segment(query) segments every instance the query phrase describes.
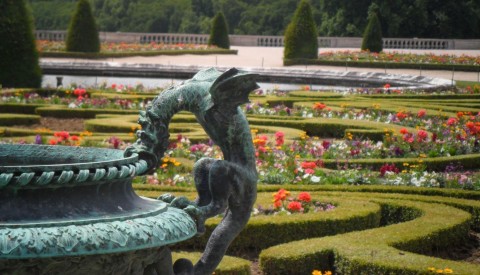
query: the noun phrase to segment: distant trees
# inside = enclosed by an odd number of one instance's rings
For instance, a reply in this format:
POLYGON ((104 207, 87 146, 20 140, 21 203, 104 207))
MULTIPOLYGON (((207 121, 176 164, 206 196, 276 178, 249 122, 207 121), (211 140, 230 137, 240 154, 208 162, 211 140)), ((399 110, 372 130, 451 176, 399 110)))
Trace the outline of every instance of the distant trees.
MULTIPOLYGON (((99 28, 104 31, 141 32, 172 32, 209 33, 212 19, 216 13, 222 12, 225 16, 231 34, 281 35, 290 21, 299 0, 164 0, 160 1, 150 0, 89 0, 92 4, 93 9, 99 28)), ((311 1, 313 17, 318 27, 318 36, 362 36, 368 20, 365 15, 373 2, 379 7, 379 19, 382 23, 382 32, 384 37, 461 38, 480 38, 480 1, 468 0, 447 1, 437 0, 357 0, 353 1, 343 0, 332 1, 328 0, 311 1)), ((31 4, 38 29, 51 30, 66 29, 75 2, 71 0, 28 0, 31 4)))
POLYGON ((223 13, 219 12, 214 18, 212 23, 212 27, 208 43, 209 46, 212 45, 216 46, 220 48, 229 49, 230 47, 230 43, 228 33, 228 28, 227 23, 223 14, 223 13))
POLYGON ((100 43, 99 36, 95 20, 93 16, 91 8, 88 0, 79 0, 77 4, 75 12, 71 20, 67 35, 66 44, 66 50, 70 52, 91 52, 95 53, 100 51, 100 43))
POLYGON ((316 25, 314 21, 310 4, 308 0, 302 0, 298 6, 292 19, 285 32, 285 38, 284 59, 295 59, 299 58, 312 59, 316 59, 318 54, 318 45, 316 25))
POLYGON ((9 87, 36 88, 41 86, 42 77, 38 59, 38 53, 36 49, 35 40, 33 32, 34 28, 31 13, 27 8, 25 0, 1 0, 0 6, 0 86, 5 87, 9 87))
POLYGON ((367 50, 371 52, 380 52, 383 50, 382 31, 381 25, 377 15, 376 11, 370 12, 368 24, 364 32, 361 48, 363 51, 367 50))

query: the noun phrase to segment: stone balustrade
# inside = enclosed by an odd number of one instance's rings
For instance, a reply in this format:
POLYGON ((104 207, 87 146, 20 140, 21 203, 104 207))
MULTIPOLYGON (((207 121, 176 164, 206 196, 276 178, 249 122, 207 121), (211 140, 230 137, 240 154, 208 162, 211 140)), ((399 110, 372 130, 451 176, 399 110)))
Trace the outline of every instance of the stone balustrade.
MULTIPOLYGON (((153 42, 171 44, 208 44, 209 34, 181 34, 159 33, 133 33, 111 32, 100 32, 99 35, 102 42, 150 43, 153 42)), ((383 38, 383 47, 386 49, 480 49, 480 39, 434 39, 412 38, 383 38)), ((284 36, 269 36, 247 35, 230 35, 230 44, 234 46, 282 47, 284 46, 284 36)), ((330 48, 360 48, 362 41, 362 37, 318 37, 318 41, 319 47, 330 48)), ((41 40, 61 41, 66 39, 66 31, 50 31, 36 30, 36 39, 41 40)))

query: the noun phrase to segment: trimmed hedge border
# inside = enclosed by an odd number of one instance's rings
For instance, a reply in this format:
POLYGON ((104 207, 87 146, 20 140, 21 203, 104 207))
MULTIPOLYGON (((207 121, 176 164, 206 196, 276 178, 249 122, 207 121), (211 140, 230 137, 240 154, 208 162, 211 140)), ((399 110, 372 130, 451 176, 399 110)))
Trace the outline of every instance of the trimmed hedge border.
POLYGON ((284 59, 284 66, 303 65, 317 65, 349 67, 379 68, 394 69, 406 69, 435 70, 460 71, 477 72, 480 70, 480 66, 476 65, 465 65, 429 64, 404 63, 382 62, 354 61, 335 61, 315 59, 284 59))
POLYGON ((0 113, 0 125, 4 126, 21 125, 27 125, 38 124, 40 121, 40 116, 36 115, 22 114, 8 114, 0 113))
MULTIPOLYGON (((366 211, 372 203, 382 213, 376 223, 381 227, 320 238, 310 234, 325 230, 326 224, 312 224, 311 214, 283 216, 263 216, 266 222, 262 224, 257 217, 253 217, 244 231, 245 237, 238 237, 242 246, 232 245, 231 249, 240 253, 244 249, 253 249, 244 243, 253 243, 253 248, 258 250, 268 247, 267 243, 276 243, 270 239, 278 238, 277 243, 288 241, 300 234, 304 240, 290 242, 268 248, 261 252, 261 266, 265 274, 310 274, 314 269, 335 271, 341 274, 428 274, 428 268, 433 266, 439 269, 452 268, 455 274, 480 274, 480 266, 420 255, 418 253, 432 253, 463 241, 471 227, 480 228, 480 192, 433 188, 418 188, 379 186, 310 186, 288 185, 277 186, 259 185, 259 198, 256 203, 271 203, 270 192, 276 192, 280 187, 292 191, 311 191, 314 198, 324 201, 339 202, 338 208, 330 212, 326 212, 319 214, 345 217, 342 211, 352 207, 359 211, 366 211), (366 205, 356 207, 350 203, 355 201, 366 205), (289 229, 290 234, 282 234, 289 229)), ((191 200, 197 193, 187 192, 193 188, 149 186, 136 184, 134 188, 142 194, 157 197, 160 191, 175 190, 178 194, 186 194, 191 200)), ((217 218, 208 221, 208 228, 220 220, 217 218)), ((197 240, 193 246, 203 247, 203 241, 197 240)), ((352 218, 350 226, 357 224, 352 218)), ((329 218, 324 217, 326 223, 329 218)))
POLYGON ((184 55, 188 54, 199 55, 227 54, 236 54, 239 52, 237 50, 215 49, 213 50, 170 50, 154 51, 144 52, 140 51, 136 52, 109 53, 92 53, 70 52, 40 52, 40 57, 63 58, 76 58, 93 59, 116 58, 138 56, 142 56, 146 57, 150 56, 167 55, 184 55))
MULTIPOLYGON (((253 250, 257 251, 278 244, 301 239, 339 234, 352 231, 378 227, 382 218, 381 213, 381 209, 379 205, 368 201, 368 198, 358 199, 346 199, 339 197, 334 197, 331 202, 338 204, 334 211, 312 213, 301 215, 277 216, 255 216, 251 218, 247 226, 231 244, 229 249, 238 251, 253 250), (275 232, 274 236, 270 232, 275 232)), ((209 237, 216 225, 220 222, 221 218, 212 218, 207 221, 206 226, 206 232, 203 236, 197 237, 175 245, 176 249, 196 249, 204 247, 209 237)), ((271 204, 271 193, 260 193, 257 199, 257 204, 266 205, 271 204)), ((177 196, 185 196, 192 200, 197 194, 190 192, 186 193, 181 192, 179 193, 171 192, 177 196)), ((312 197, 319 198, 323 201, 328 201, 328 198, 320 194, 312 193, 312 197)), ((148 192, 139 192, 140 195, 151 197, 157 197, 156 193, 148 192)))
POLYGON ((110 109, 80 108, 76 108, 60 107, 55 106, 51 107, 42 107, 36 108, 36 113, 42 116, 46 117, 69 118, 85 118, 83 119, 95 118, 99 114, 109 114, 128 115, 139 114, 139 110, 132 110, 110 109))
MULTIPOLYGON (((393 208, 406 207, 422 212, 422 216, 413 220, 383 227, 329 237, 311 239, 293 242, 269 248, 263 251, 260 256, 260 264, 264 274, 309 274, 313 269, 334 270, 340 274, 428 274, 428 267, 434 267, 442 269, 449 267, 454 270, 455 274, 480 274, 480 269, 477 265, 447 260, 420 255, 415 253, 430 253, 454 244, 462 239, 467 235, 472 219, 471 214, 446 205, 426 203, 422 202, 404 201, 399 202, 394 201, 374 199, 375 201, 393 208)), ((410 211, 397 212, 403 219, 410 211)))
POLYGON ((46 107, 50 105, 38 104, 32 104, 12 103, 0 103, 0 113, 4 113, 23 114, 29 114, 33 115, 36 114, 36 109, 40 107, 46 107))

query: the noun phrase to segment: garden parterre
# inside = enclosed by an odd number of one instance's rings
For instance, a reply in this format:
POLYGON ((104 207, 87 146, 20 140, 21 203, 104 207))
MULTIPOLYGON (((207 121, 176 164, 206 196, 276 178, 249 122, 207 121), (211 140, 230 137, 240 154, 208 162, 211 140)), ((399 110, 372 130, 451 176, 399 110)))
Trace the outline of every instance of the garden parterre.
MULTIPOLYGON (((240 255, 247 250, 262 251, 260 258, 262 271, 266 274, 291 274, 293 265, 301 268, 294 271, 308 274, 329 271, 347 274, 362 272, 412 274, 428 274, 432 269, 462 274, 478 274, 480 269, 475 265, 445 260, 419 254, 430 254, 433 250, 452 246, 464 237, 470 228, 478 228, 478 215, 480 208, 477 192, 459 189, 479 189, 479 180, 475 167, 469 166, 480 158, 478 140, 480 134, 478 109, 475 104, 480 101, 473 89, 421 95, 410 93, 385 93, 386 87, 381 94, 344 94, 307 91, 252 96, 252 103, 243 107, 250 121, 260 180, 256 211, 266 209, 275 212, 275 201, 282 197, 281 189, 290 191, 294 196, 282 202, 282 210, 275 215, 255 215, 245 230, 232 246, 233 254, 240 255), (329 211, 305 211, 306 191, 312 199, 332 205, 329 211), (433 162, 446 159, 441 169, 433 162), (288 106, 271 104, 282 101, 289 102, 288 106), (389 264, 384 264, 385 257, 395 259, 389 264), (356 239, 365 240, 367 245, 357 244, 356 239), (346 247, 344 243, 348 239, 352 246, 346 247), (272 229, 279 233, 272 236, 272 229), (377 242, 379 236, 383 236, 381 242, 377 242), (458 188, 453 190, 439 187, 458 188)), ((99 91, 77 87, 48 94, 41 91, 2 91, 0 106, 0 134, 3 142, 23 142, 88 146, 106 146, 120 149, 132 142, 138 126, 135 122, 140 104, 148 104, 149 96, 140 99, 130 97, 149 93, 132 88, 127 92, 109 87, 99 91), (76 133, 54 129, 20 129, 8 123, 26 113, 34 119, 16 123, 27 125, 37 122, 39 115, 62 116, 71 112, 71 117, 81 116, 80 110, 91 111, 94 115, 84 121, 90 132, 76 133), (87 104, 88 100, 95 99, 105 103, 100 105, 87 104), (121 104, 122 100, 131 100, 131 104, 121 104), (110 111, 128 111, 128 115, 110 111), (60 110, 48 112, 44 108, 60 110)), ((191 170, 195 161, 202 157, 223 157, 218 149, 196 125, 194 117, 184 112, 174 117, 171 126, 171 146, 155 174, 137 178, 135 188, 141 195, 155 197, 167 191, 193 198, 191 170)), ((219 270, 217 274, 250 274, 245 262, 234 260, 219 270)), ((180 249, 200 248, 206 237, 186 242, 180 249)), ((210 230, 219 221, 220 217, 209 221, 210 230)))

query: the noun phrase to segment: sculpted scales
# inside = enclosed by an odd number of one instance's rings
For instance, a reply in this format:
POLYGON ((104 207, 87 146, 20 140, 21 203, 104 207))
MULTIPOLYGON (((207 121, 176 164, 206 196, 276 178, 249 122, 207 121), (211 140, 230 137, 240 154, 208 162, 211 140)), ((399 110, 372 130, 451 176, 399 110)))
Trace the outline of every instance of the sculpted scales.
POLYGON ((256 196, 257 175, 253 142, 247 120, 239 106, 248 102, 248 94, 259 86, 254 82, 255 75, 242 72, 234 68, 223 73, 212 68, 198 72, 192 79, 183 82, 160 93, 140 116, 139 122, 143 129, 137 132, 139 139, 124 152, 127 156, 137 152, 147 162, 150 169, 154 169, 169 145, 168 125, 173 115, 180 111, 191 111, 206 132, 223 153, 224 159, 201 158, 194 166, 194 181, 199 196, 193 203, 182 197, 176 198, 168 194, 163 195, 159 198, 173 206, 182 208, 195 218, 197 223, 197 230, 201 235, 205 230, 204 223, 206 219, 225 212, 224 218, 212 233, 202 256, 194 267, 188 266, 188 260, 178 261, 174 266, 175 272, 185 274, 212 274, 224 255, 231 242, 240 232, 248 222, 256 196))

